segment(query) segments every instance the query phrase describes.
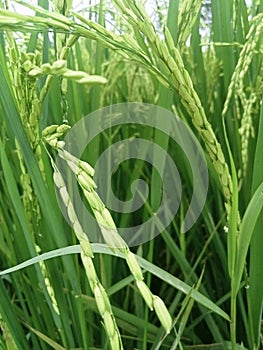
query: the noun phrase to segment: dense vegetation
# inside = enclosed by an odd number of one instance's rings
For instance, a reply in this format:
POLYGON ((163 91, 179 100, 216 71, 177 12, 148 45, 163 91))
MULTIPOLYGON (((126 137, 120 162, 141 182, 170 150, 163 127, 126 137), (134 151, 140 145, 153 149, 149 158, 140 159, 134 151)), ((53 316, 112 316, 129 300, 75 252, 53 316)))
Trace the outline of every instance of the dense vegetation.
MULTIPOLYGON (((153 10, 142 0, 101 0, 95 3, 64 1, 39 0, 37 6, 19 1, 12 3, 2 0, 0 12, 0 116, 1 126, 0 149, 0 268, 3 272, 0 276, 0 349, 143 349, 262 349, 263 255, 263 214, 263 174, 262 159, 263 135, 263 2, 239 0, 186 0, 154 1, 153 10), (114 143, 141 138, 159 145, 176 163, 182 184, 180 207, 172 222, 155 238, 138 246, 128 248, 119 236, 116 228, 138 225, 154 215, 160 203, 163 173, 156 173, 154 165, 133 158, 122 162, 114 171, 110 183, 117 198, 126 201, 132 199, 131 184, 135 179, 143 179, 149 186, 149 196, 135 214, 107 210, 101 198, 97 196, 93 169, 100 154, 114 143), (204 209, 196 222, 186 233, 180 228, 192 197, 194 175, 184 153, 170 137, 159 130, 140 124, 117 126, 104 130, 88 145, 80 160, 64 149, 63 137, 80 119, 102 107, 125 102, 141 102, 165 108, 185 122, 197 137, 205 154, 209 175, 209 187, 204 209), (87 209, 96 220, 104 239, 104 244, 88 240, 91 234, 78 223, 81 215, 71 203, 70 191, 55 162, 58 153, 66 163, 76 181, 80 195, 87 209), (66 205, 66 220, 59 208, 58 201, 66 205), (57 200, 55 186, 61 198, 57 200), (3 271, 11 267, 17 267, 12 271, 3 271), (17 265, 26 261, 24 268, 17 265), (28 260, 35 257, 33 265, 28 260)), ((105 180, 103 174, 96 174, 98 189, 105 180)))

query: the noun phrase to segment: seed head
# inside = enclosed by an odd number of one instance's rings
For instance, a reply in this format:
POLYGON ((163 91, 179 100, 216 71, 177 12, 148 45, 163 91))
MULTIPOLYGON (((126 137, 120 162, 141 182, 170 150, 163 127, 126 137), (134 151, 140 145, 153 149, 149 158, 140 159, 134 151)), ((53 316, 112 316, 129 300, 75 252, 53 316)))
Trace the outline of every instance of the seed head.
POLYGON ((170 331, 172 326, 172 319, 164 303, 161 298, 155 295, 154 297, 153 295, 153 303, 154 309, 162 325, 166 331, 167 334, 171 332, 170 331))

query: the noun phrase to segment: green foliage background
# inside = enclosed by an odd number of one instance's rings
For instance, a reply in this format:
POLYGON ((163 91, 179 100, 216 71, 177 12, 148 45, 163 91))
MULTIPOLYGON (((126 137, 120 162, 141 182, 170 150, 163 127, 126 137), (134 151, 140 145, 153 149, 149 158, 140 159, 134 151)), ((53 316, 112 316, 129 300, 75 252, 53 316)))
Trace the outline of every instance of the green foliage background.
MULTIPOLYGON (((182 234, 179 229, 191 197, 192 174, 182 154, 178 157, 178 149, 168 138, 159 132, 136 126, 126 130, 112 130, 99 136, 85 152, 84 160, 94 166, 99 155, 107 146, 125 138, 139 135, 160 145, 180 164, 183 186, 183 196, 179 212, 170 226, 154 240, 133 249, 144 272, 144 280, 153 292, 161 297, 173 318, 173 327, 170 334, 166 334, 154 312, 148 310, 120 251, 115 255, 103 245, 92 245, 97 274, 109 297, 124 349, 262 349, 262 311, 263 289, 262 184, 263 110, 262 103, 263 81, 263 1, 253 0, 248 4, 243 0, 212 0, 203 4, 201 0, 172 0, 165 2, 156 1, 155 19, 148 18, 143 1, 125 0, 99 1, 97 5, 83 4, 73 11, 71 1, 54 1, 38 0, 38 7, 18 1, 16 3, 32 9, 32 16, 14 10, 8 1, 1 1, 0 20, 0 118, 1 124, 0 147, 0 266, 3 270, 46 252, 79 244, 72 229, 64 219, 58 207, 54 188, 51 158, 56 158, 56 151, 44 142, 41 131, 49 125, 67 123, 71 126, 90 112, 110 104, 135 101, 155 104, 172 111, 188 124, 199 139, 206 154, 209 171, 209 193, 202 215, 189 232, 182 234)), ((0 349, 110 349, 110 343, 79 255, 69 254, 64 248, 64 256, 41 262, 9 274, 1 274, 0 293, 0 349)), ((113 177, 112 184, 117 196, 124 200, 128 194, 123 191, 137 178, 144 178, 150 185, 150 196, 146 205, 137 213, 136 220, 145 220, 159 205, 161 179, 153 169, 139 161, 124 162, 113 177)), ((117 226, 134 224, 134 217, 111 213, 117 226)))

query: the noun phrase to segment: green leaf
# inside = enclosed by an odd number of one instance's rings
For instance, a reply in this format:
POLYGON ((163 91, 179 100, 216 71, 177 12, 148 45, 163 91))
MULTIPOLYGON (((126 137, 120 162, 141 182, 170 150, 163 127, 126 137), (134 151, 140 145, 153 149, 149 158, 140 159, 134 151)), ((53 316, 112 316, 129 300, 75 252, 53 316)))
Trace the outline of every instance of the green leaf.
MULTIPOLYGON (((192 287, 162 269, 142 258, 143 257, 136 256, 136 258, 141 267, 154 275, 182 292, 187 295, 191 292, 191 295, 194 300, 229 321, 230 319, 228 315, 220 308, 214 303, 206 297, 197 291, 192 289, 192 287)), ((26 261, 16 266, 6 270, 0 272, 0 276, 14 272, 31 265, 48 259, 69 254, 80 253, 81 251, 80 245, 76 245, 62 248, 45 253, 33 258, 26 261)), ((125 258, 123 254, 119 252, 113 253, 112 250, 105 245, 101 244, 92 244, 92 252, 97 253, 115 255, 124 259, 125 258)))
POLYGON ((242 274, 244 270, 245 263, 247 254, 256 223, 263 207, 263 181, 259 187, 258 187, 250 201, 242 220, 240 228, 240 232, 238 237, 237 246, 237 255, 235 268, 235 272, 233 278, 234 282, 233 283, 233 288, 236 294, 237 294, 241 282, 242 274))
MULTIPOLYGON (((262 212, 259 216, 258 221, 255 227, 253 235, 251 239, 250 251, 249 276, 249 286, 248 295, 250 308, 249 311, 253 343, 259 348, 262 312, 263 298, 262 286, 263 274, 263 253, 262 255, 263 247, 262 231, 263 223, 263 216, 262 212)), ((260 123, 259 121, 258 133, 254 163, 253 171, 252 190, 253 192, 263 180, 262 154, 263 142, 263 104, 261 104, 260 123)))

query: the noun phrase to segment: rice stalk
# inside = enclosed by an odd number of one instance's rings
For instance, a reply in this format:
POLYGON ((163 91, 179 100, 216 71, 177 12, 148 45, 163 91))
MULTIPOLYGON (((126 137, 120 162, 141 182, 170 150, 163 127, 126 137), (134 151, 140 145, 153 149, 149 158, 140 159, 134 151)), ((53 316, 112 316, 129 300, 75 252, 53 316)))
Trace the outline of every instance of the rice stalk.
POLYGON ((178 41, 177 45, 180 52, 182 54, 184 46, 186 45, 186 42, 190 35, 192 31, 193 27, 194 24, 200 11, 202 3, 202 0, 187 0, 180 3, 178 19, 178 41))
MULTIPOLYGON (((45 141, 58 150, 59 156, 65 160, 72 171, 75 174, 77 181, 82 189, 84 195, 90 205, 99 226, 104 240, 109 247, 114 250, 119 250, 124 256, 130 271, 134 277, 138 288, 147 305, 152 310, 154 309, 162 325, 168 334, 170 332, 172 324, 172 319, 163 301, 158 297, 152 294, 148 287, 143 280, 143 274, 134 254, 130 250, 128 246, 118 233, 114 222, 110 213, 96 192, 96 185, 91 176, 93 175, 94 171, 89 164, 78 159, 63 149, 64 145, 64 141, 58 141, 57 137, 61 136, 60 129, 66 129, 69 127, 63 125, 59 126, 51 126, 43 131, 45 141), (53 133, 49 134, 50 129, 53 133)), ((77 216, 72 205, 69 201, 69 197, 67 197, 67 203, 63 202, 68 209, 68 215, 73 225, 77 222, 77 216)), ((62 176, 57 182, 58 172, 54 179, 61 193, 61 189, 66 187, 62 183, 62 176)), ((87 235, 82 231, 80 236, 77 238, 81 241, 87 241, 87 235)))
POLYGON ((222 65, 219 59, 217 58, 214 46, 211 46, 208 51, 204 54, 204 64, 206 79, 207 102, 207 103, 209 107, 209 112, 214 115, 216 108, 214 98, 214 94, 215 94, 218 81, 221 73, 222 65))
MULTIPOLYGON (((61 50, 58 61, 65 62, 70 50, 72 47, 77 41, 79 37, 80 36, 74 35, 72 35, 68 37, 65 43, 65 44, 61 50)), ((40 92, 40 98, 39 96, 40 103, 44 103, 43 102, 49 90, 51 83, 53 79, 53 75, 49 75, 46 80, 45 83, 40 92)), ((46 69, 50 72, 52 70, 52 66, 48 66, 48 69, 46 69)), ((40 69, 41 74, 43 70, 43 66, 41 70, 41 67, 40 69)), ((61 71, 60 69, 60 74, 63 70, 63 67, 61 71)), ((62 67, 64 63, 62 63, 62 67)), ((53 71, 54 73, 54 68, 53 71)))
MULTIPOLYGON (((115 0, 116 5, 120 8, 129 19, 129 21, 139 28, 146 38, 149 45, 155 54, 156 59, 159 65, 165 70, 164 75, 155 66, 155 73, 158 73, 158 78, 162 75, 169 84, 170 87, 177 92, 181 99, 182 103, 191 117, 194 125, 204 141, 208 153, 213 163, 220 180, 223 192, 227 202, 231 200, 232 188, 232 182, 228 167, 222 149, 210 124, 207 119, 203 108, 199 98, 194 88, 190 77, 185 67, 181 56, 177 48, 175 48, 174 42, 168 28, 165 28, 165 36, 166 42, 160 39, 148 17, 138 4, 135 5, 128 0, 126 5, 130 7, 128 12, 120 0, 115 0), (135 12, 131 16, 131 11, 135 12)), ((151 61, 151 66, 154 64, 151 61)))
POLYGON ((241 123, 239 130, 241 141, 242 168, 244 178, 247 174, 249 162, 249 143, 250 139, 255 137, 255 130, 253 121, 253 117, 258 111, 260 107, 258 101, 260 96, 262 96, 263 90, 263 65, 262 62, 256 80, 255 85, 251 87, 251 91, 248 97, 244 94, 245 95, 242 100, 243 113, 240 117, 241 123))
POLYGON ((258 54, 257 47, 263 31, 263 18, 262 14, 259 14, 252 19, 249 31, 246 38, 246 41, 242 49, 236 66, 231 79, 223 109, 222 116, 225 117, 230 106, 232 97, 234 97, 234 103, 237 113, 238 118, 241 120, 241 124, 238 130, 241 138, 241 148, 242 168, 243 176, 245 177, 247 173, 249 139, 254 137, 254 131, 252 115, 255 111, 257 99, 260 94, 260 88, 262 85, 262 74, 258 73, 256 80, 255 85, 251 87, 249 95, 247 96, 244 81, 253 57, 258 54))
POLYGON ((260 13, 252 19, 250 28, 246 38, 246 41, 242 49, 234 72, 232 76, 230 84, 228 88, 228 91, 226 99, 224 103, 224 107, 222 113, 222 115, 224 118, 230 106, 231 98, 235 93, 242 98, 242 93, 244 90, 243 80, 248 70, 253 57, 256 52, 256 47, 261 37, 263 26, 263 14, 260 13))
POLYGON ((253 121, 252 117, 253 109, 257 100, 257 95, 253 92, 252 91, 249 98, 244 100, 242 104, 243 104, 244 111, 241 118, 241 125, 239 129, 239 131, 241 139, 241 146, 242 166, 242 170, 243 176, 246 176, 247 171, 247 167, 249 163, 249 155, 248 153, 249 141, 252 136, 253 139, 255 135, 255 131, 253 125, 253 121))
MULTIPOLYGON (((22 123, 32 149, 35 155, 41 172, 44 179, 45 179, 44 167, 43 163, 41 147, 40 148, 39 127, 40 114, 39 101, 37 95, 37 80, 29 76, 29 71, 32 66, 40 63, 40 52, 28 53, 20 52, 14 39, 9 32, 7 34, 9 59, 10 71, 13 81, 13 92, 19 107, 19 112, 22 123)), ((22 195, 23 203, 28 223, 29 223, 31 234, 37 253, 42 252, 37 242, 38 237, 41 236, 39 225, 41 218, 39 203, 33 189, 31 180, 26 168, 20 147, 15 139, 16 152, 19 162, 21 173, 20 180, 23 191, 22 195)), ((44 284, 51 302, 54 312, 59 315, 59 310, 54 291, 49 278, 45 264, 43 262, 40 266, 44 281, 44 284)))
POLYGON ((83 230, 80 224, 69 195, 63 178, 53 161, 52 164, 54 170, 53 179, 54 177, 54 182, 58 189, 62 200, 67 209, 68 216, 69 218, 76 236, 81 246, 81 259, 86 272, 87 277, 91 290, 94 294, 97 306, 104 323, 104 327, 109 339, 112 349, 121 350, 123 347, 121 338, 111 306, 107 293, 100 282, 98 277, 92 260, 93 254, 88 237, 83 230))

